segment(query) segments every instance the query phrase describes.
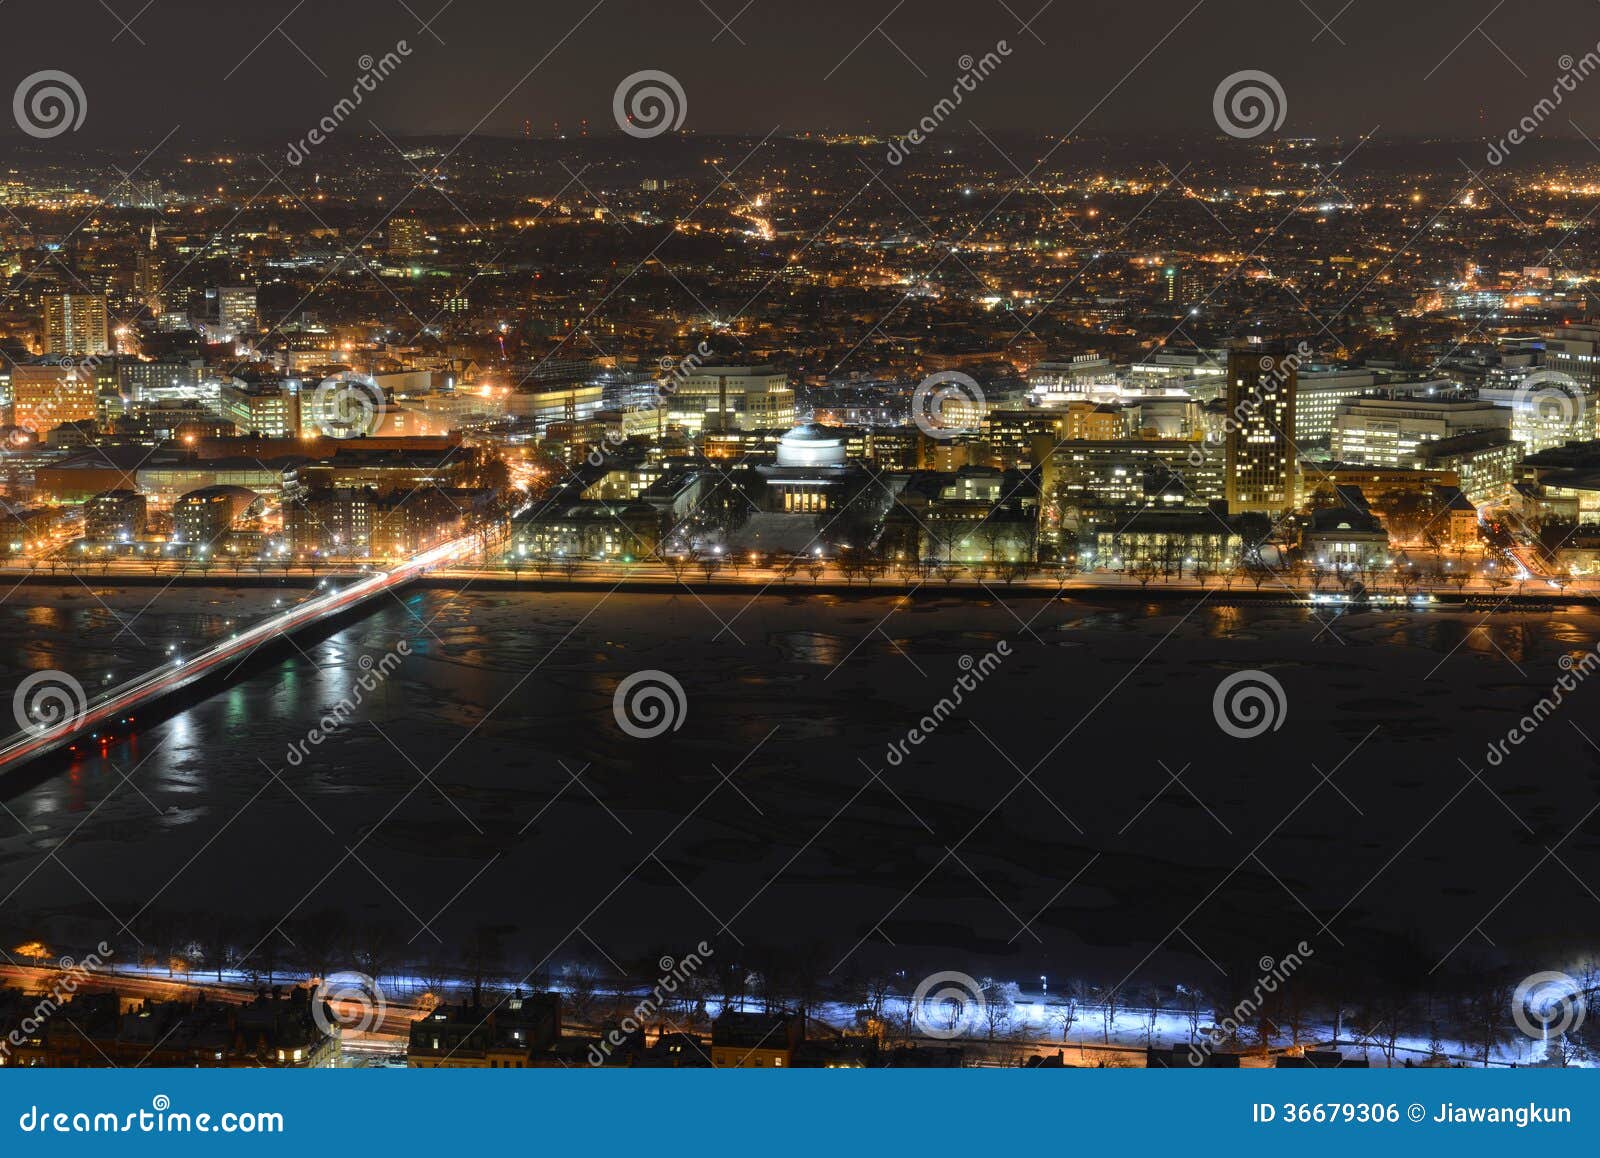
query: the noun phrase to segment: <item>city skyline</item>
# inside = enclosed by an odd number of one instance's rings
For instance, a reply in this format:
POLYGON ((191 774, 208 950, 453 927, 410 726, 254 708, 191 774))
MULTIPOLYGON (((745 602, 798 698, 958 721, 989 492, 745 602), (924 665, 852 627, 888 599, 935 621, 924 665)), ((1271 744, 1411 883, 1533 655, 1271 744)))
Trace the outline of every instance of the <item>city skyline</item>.
POLYGON ((1552 1070, 1600 1065, 1598 738, 1591 721, 1600 643, 1600 136, 1600 4, 1480 5, 1240 2, 836 5, 450 2, 256 6, 102 0, 72 30, 35 0, 9 0, 0 24, 18 35, 0 181, 0 638, 10 718, 0 730, 0 1068, 1160 1068, 1408 1069, 1552 1070))

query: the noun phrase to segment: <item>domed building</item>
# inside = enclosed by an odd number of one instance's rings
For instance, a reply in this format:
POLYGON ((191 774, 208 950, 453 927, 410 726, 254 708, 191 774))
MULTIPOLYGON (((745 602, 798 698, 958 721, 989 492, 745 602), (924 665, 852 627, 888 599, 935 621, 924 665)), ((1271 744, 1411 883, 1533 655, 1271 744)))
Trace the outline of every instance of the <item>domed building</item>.
POLYGON ((796 427, 780 438, 776 455, 776 465, 781 468, 840 467, 847 466, 844 431, 812 422, 796 427))
POLYGON ((808 422, 791 430, 780 437, 774 464, 755 467, 767 486, 766 510, 811 514, 837 508, 861 481, 861 470, 849 463, 846 456, 846 431, 808 422))
MULTIPOLYGON (((834 538, 851 532, 856 520, 837 517, 857 499, 868 480, 867 472, 847 458, 847 430, 809 423, 793 428, 779 438, 773 461, 752 465, 748 470, 760 479, 760 486, 750 488, 746 495, 750 510, 742 524, 730 534, 729 545, 737 550, 811 552, 819 549, 831 551, 834 538)), ((869 504, 858 504, 860 518, 870 518, 869 504)))

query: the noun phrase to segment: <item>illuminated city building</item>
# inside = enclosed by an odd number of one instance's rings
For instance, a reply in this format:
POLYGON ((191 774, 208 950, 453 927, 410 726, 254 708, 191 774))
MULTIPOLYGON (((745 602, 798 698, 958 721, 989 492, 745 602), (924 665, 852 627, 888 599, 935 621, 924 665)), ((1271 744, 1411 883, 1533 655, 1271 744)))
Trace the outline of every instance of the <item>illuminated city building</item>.
POLYGON ((229 285, 216 288, 215 293, 218 323, 217 341, 233 340, 258 330, 257 289, 254 285, 229 285))
POLYGON ((301 398, 298 382, 288 380, 280 381, 242 382, 237 380, 223 385, 219 392, 219 408, 221 416, 232 422, 241 434, 284 437, 301 433, 301 398))
POLYGON ((717 430, 770 427, 787 428, 794 424, 795 398, 785 373, 772 367, 758 366, 708 366, 694 369, 664 392, 663 405, 666 421, 696 433, 704 429, 717 430))
POLYGON ((1311 565, 1338 570, 1368 571, 1387 566, 1389 562, 1389 536, 1380 521, 1367 510, 1343 505, 1314 510, 1301 534, 1300 545, 1303 558, 1311 565))
POLYGON ((125 489, 99 493, 89 499, 84 505, 84 535, 87 540, 102 542, 124 542, 138 539, 145 534, 147 519, 147 500, 142 494, 125 489))
POLYGON ((1326 445, 1331 436, 1335 419, 1342 405, 1375 389, 1376 375, 1368 370, 1301 367, 1297 377, 1294 426, 1296 443, 1301 447, 1326 445))
POLYGON ((1368 398, 1344 404, 1335 418, 1332 437, 1332 457, 1346 464, 1395 467, 1420 466, 1421 449, 1426 442, 1482 432, 1499 432, 1504 438, 1511 430, 1511 412, 1487 400, 1463 398, 1404 397, 1368 398))
POLYGON ((1226 399, 1228 415, 1225 443, 1226 497, 1231 513, 1258 512, 1277 515, 1287 512, 1294 503, 1297 453, 1295 447, 1295 409, 1297 365, 1292 357, 1255 348, 1230 350, 1228 362, 1226 399))
POLYGON ((488 1007, 465 1003, 458 1006, 442 1005, 410 1025, 406 1060, 412 1068, 500 1069, 523 1068, 540 1064, 539 1056, 550 1051, 561 1039, 560 998, 554 993, 524 995, 519 993, 488 1007))
POLYGON ((96 421, 100 415, 99 394, 93 375, 83 367, 64 361, 52 361, 40 364, 14 366, 11 373, 12 424, 43 435, 66 422, 96 421))
POLYGON ((260 496, 252 489, 230 485, 219 485, 192 491, 181 496, 172 504, 173 526, 173 541, 194 551, 213 547, 233 526, 235 522, 261 505, 260 496))
POLYGON ((1087 567, 1102 566, 1133 571, 1143 568, 1157 568, 1162 574, 1176 577, 1202 568, 1214 573, 1237 565, 1243 541, 1219 511, 1210 509, 1152 510, 1111 510, 1085 509, 1075 537, 1065 537, 1059 551, 1067 552, 1075 546, 1078 560, 1087 567))
POLYGON ((45 348, 47 354, 71 357, 102 356, 110 353, 107 300, 104 294, 61 292, 45 296, 43 303, 45 348))
POLYGON ((407 259, 425 256, 429 251, 429 238, 426 226, 422 221, 412 217, 395 217, 386 224, 386 243, 388 252, 391 256, 407 259))
MULTIPOLYGON (((126 1002, 115 990, 74 995, 57 1016, 46 1019, 0 1060, 9 1065, 66 1068, 134 1067, 173 1068, 326 1068, 338 1065, 341 1051, 340 1021, 326 1008, 312 1012, 317 999, 311 986, 263 991, 247 1001, 219 1001, 202 993, 191 1000, 126 1002)), ((39 996, 0 990, 0 1011, 8 1013, 37 1007, 39 996)), ((7 1023, 20 1024, 20 1015, 7 1023)))
POLYGON ((712 1066, 719 1068, 792 1068, 796 1051, 805 1040, 805 1019, 803 1015, 783 1012, 761 1013, 726 1010, 713 1023, 711 1054, 712 1066))
POLYGON ((1591 399, 1600 395, 1600 326, 1586 325, 1574 325, 1558 329, 1544 341, 1542 368, 1571 378, 1591 399))

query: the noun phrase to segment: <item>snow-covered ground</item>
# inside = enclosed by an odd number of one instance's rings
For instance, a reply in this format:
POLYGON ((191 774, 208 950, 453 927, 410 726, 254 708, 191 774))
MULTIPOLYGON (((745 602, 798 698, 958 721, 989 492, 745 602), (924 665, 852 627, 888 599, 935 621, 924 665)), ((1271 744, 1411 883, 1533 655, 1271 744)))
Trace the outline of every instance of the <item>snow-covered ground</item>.
MULTIPOLYGON (((1081 1001, 1073 1005, 1054 994, 1025 993, 1008 985, 1003 1000, 1005 1016, 996 1020, 992 1037, 984 1011, 972 1005, 954 1015, 927 1007, 911 1036, 924 1044, 955 1044, 968 1047, 975 1060, 1007 1064, 1061 1049, 1067 1065, 1143 1066, 1145 1049, 1182 1047, 1205 1042, 1219 1019, 1218 1011, 1203 1007, 1195 1034, 1188 1010, 1118 1006, 1109 1023, 1101 1005, 1081 1001), (1071 1028, 1063 1030, 1070 1009, 1071 1028)), ((1300 1042, 1291 1042, 1287 1029, 1272 1040, 1272 1052, 1280 1053, 1293 1046, 1339 1050, 1347 1057, 1366 1058, 1374 1068, 1390 1064, 1379 1041, 1359 1038, 1346 1023, 1335 1042, 1332 1021, 1311 1019, 1302 1028, 1300 1042)), ((1396 1042, 1393 1065, 1481 1065, 1481 1046, 1445 1038, 1437 1055, 1423 1037, 1403 1035, 1396 1042)), ((186 980, 192 984, 247 988, 259 983, 256 977, 237 970, 205 971, 174 977, 166 970, 116 962, 101 972, 108 982, 117 975, 156 980, 186 980)), ((1510 1027, 1490 1055, 1493 1066, 1535 1066, 1560 1064, 1543 1040, 1533 1039, 1510 1027)), ((824 1002, 811 1007, 812 1036, 819 1036, 815 1022, 842 1033, 862 1030, 866 1012, 847 1002, 824 1002)), ((391 1005, 419 1005, 437 982, 414 976, 385 976, 378 985, 391 1005)), ((893 1036, 899 1036, 911 1020, 911 998, 891 995, 883 1002, 883 1018, 893 1036)), ((1216 1035, 1215 1053, 1254 1053, 1267 1065, 1251 1026, 1241 1031, 1242 1042, 1216 1035)), ((597 1010, 621 1009, 650 992, 646 986, 619 993, 606 991, 593 1000, 597 1010)), ((466 981, 450 981, 439 996, 458 1001, 471 989, 466 981)), ((291 970, 275 975, 275 984, 307 983, 310 979, 291 970)), ((707 998, 703 1009, 706 1022, 722 1013, 722 1002, 707 998)), ((493 982, 495 992, 516 989, 518 978, 504 977, 493 982)), ((555 983, 551 988, 571 997, 570 987, 555 983)), ((1593 1060, 1568 1060, 1567 1065, 1589 1066, 1593 1060)), ((758 1001, 743 1002, 744 1009, 760 1009, 758 1001)), ((677 1027, 705 1029, 707 1025, 677 1027)))

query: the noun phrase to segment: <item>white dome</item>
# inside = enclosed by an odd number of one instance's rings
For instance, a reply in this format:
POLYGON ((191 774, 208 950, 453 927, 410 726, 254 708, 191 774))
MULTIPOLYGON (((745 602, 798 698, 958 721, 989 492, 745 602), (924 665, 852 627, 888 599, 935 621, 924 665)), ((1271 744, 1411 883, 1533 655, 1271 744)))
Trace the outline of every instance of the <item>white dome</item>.
POLYGON ((814 423, 810 423, 795 428, 781 437, 777 452, 777 465, 784 467, 815 467, 842 466, 846 464, 845 439, 843 432, 814 423))

